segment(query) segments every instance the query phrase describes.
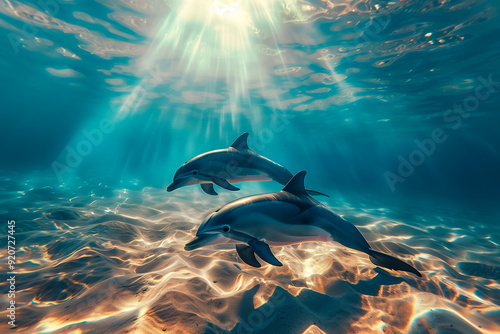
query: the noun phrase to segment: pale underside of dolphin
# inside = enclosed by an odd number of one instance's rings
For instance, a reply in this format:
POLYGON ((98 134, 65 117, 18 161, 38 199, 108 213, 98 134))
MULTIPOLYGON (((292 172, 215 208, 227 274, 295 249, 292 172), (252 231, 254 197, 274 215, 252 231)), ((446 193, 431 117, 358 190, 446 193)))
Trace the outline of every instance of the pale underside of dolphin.
MULTIPOLYGON (((175 173, 173 182, 167 187, 167 191, 173 191, 179 188, 190 185, 199 184, 204 192, 211 195, 218 195, 214 188, 214 184, 227 190, 234 191, 241 190, 232 184, 237 183, 251 181, 269 181, 273 180, 284 185, 294 176, 284 167, 254 152, 247 145, 248 133, 242 133, 229 148, 210 151, 197 156, 184 163, 175 173)), ((311 190, 306 191, 312 195, 327 195, 311 190)))
POLYGON ((251 196, 239 199, 223 206, 207 217, 198 230, 195 239, 185 245, 185 250, 193 250, 203 246, 221 244, 236 244, 236 250, 241 259, 250 266, 257 267, 261 266, 255 255, 256 254, 264 261, 276 266, 282 266, 281 262, 273 255, 269 246, 283 246, 312 241, 335 241, 345 246, 368 254, 372 263, 385 268, 410 272, 420 277, 421 273, 412 266, 392 256, 373 250, 356 227, 308 195, 304 186, 304 177, 306 172, 302 171, 295 175, 280 192, 251 196))

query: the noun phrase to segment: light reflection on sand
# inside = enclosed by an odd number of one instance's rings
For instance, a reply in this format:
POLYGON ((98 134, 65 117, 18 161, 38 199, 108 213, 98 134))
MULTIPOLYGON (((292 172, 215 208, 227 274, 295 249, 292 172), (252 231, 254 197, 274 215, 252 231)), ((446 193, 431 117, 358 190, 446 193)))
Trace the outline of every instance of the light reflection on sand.
MULTIPOLYGON (((190 252, 184 251, 184 244, 191 240, 204 216, 222 204, 245 194, 222 194, 217 198, 205 196, 194 189, 179 191, 174 196, 159 189, 149 188, 130 190, 83 186, 74 191, 56 187, 37 187, 28 182, 25 190, 2 200, 2 205, 17 221, 18 306, 19 332, 24 333, 230 333, 403 333, 485 333, 499 331, 500 304, 498 241, 498 228, 479 222, 430 215, 423 217, 396 209, 366 208, 356 209, 356 204, 331 200, 332 208, 353 222, 375 248, 409 261, 425 276, 421 279, 405 273, 391 272, 373 266, 366 255, 332 243, 309 243, 272 249, 285 266, 253 268, 241 262, 232 245, 213 246, 190 252), (454 227, 443 225, 446 220, 454 227)), ((0 323, 0 332, 8 331, 5 321, 0 323)))

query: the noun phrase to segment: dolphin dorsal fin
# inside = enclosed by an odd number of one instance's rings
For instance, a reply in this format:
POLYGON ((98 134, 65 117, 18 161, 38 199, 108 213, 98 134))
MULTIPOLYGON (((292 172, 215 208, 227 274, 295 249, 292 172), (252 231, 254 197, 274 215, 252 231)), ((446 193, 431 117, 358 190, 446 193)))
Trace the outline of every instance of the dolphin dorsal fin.
POLYGON ((249 149, 247 142, 247 139, 249 134, 245 132, 238 137, 230 147, 234 148, 238 150, 244 150, 249 149))
POLYGON ((307 194, 304 184, 304 178, 306 174, 306 172, 304 171, 300 171, 292 177, 284 187, 282 190, 296 195, 307 194))

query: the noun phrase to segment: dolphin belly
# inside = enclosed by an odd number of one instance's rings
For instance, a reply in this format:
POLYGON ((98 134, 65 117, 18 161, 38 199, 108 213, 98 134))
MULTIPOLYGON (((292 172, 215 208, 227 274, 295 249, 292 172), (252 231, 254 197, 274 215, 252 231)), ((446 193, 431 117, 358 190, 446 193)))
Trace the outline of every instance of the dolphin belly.
POLYGON ((323 242, 332 241, 331 235, 326 231, 320 228, 316 227, 306 227, 308 228, 301 227, 301 228, 288 225, 288 226, 280 230, 274 232, 268 239, 264 238, 265 242, 272 246, 285 246, 307 242, 323 242))
POLYGON ((231 183, 238 183, 250 181, 271 181, 274 179, 266 173, 262 171, 250 168, 239 168, 232 172, 228 181, 231 183))

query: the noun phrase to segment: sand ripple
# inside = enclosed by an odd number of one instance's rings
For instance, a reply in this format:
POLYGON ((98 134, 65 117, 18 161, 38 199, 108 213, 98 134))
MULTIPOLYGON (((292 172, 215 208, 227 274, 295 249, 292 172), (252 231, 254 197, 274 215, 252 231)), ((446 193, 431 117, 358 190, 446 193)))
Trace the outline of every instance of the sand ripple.
MULTIPOLYGON (((405 258, 424 274, 421 280, 405 273, 391 272, 373 266, 365 255, 331 243, 307 243, 274 249, 275 254, 285 265, 281 268, 264 265, 260 270, 244 265, 232 246, 218 246, 187 252, 182 248, 194 235, 203 217, 223 203, 240 196, 226 193, 215 199, 187 190, 174 195, 152 188, 112 189, 87 185, 76 189, 38 185, 34 181, 18 183, 5 178, 2 191, 2 220, 16 219, 17 259, 18 272, 17 293, 19 327, 15 331, 22 333, 348 333, 491 333, 500 331, 500 267, 498 253, 499 229, 482 221, 476 221, 435 212, 424 217, 404 208, 385 209, 331 199, 332 208, 353 222, 376 249, 405 258)), ((8 331, 5 321, 0 324, 0 332, 8 331)))

